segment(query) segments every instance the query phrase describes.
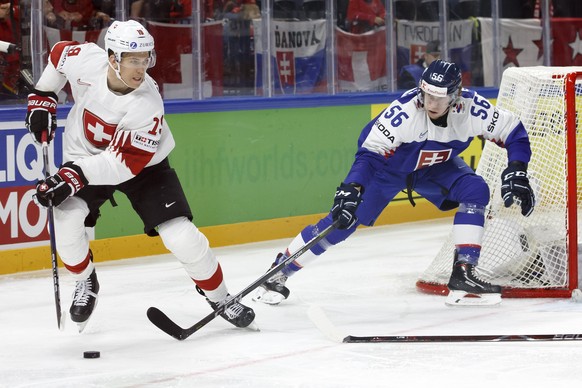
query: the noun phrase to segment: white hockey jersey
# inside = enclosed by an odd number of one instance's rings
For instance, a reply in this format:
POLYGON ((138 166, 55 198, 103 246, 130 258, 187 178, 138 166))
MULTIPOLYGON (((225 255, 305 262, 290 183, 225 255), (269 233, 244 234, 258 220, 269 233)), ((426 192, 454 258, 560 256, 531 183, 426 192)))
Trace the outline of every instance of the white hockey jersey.
POLYGON ((171 132, 164 119, 164 105, 156 83, 149 75, 145 74, 143 83, 136 89, 128 94, 122 95, 112 92, 107 86, 108 57, 105 51, 93 43, 79 44, 75 42, 58 42, 51 51, 49 63, 36 86, 38 90, 58 92, 69 82, 74 100, 74 104, 69 113, 65 126, 63 145, 64 149, 63 162, 72 161, 81 168, 90 185, 116 185, 135 177, 144 167, 157 164, 167 157, 175 145, 171 132))

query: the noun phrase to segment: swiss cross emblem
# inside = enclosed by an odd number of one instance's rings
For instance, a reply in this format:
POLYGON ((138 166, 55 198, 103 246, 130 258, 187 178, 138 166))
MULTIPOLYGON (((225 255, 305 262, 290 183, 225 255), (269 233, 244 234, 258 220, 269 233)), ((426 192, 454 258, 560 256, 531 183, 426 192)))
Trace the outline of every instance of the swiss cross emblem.
POLYGON ((423 53, 424 55, 426 49, 424 45, 420 45, 412 44, 410 46, 410 63, 415 63, 422 58, 423 58, 423 53))
POLYGON ((295 70, 294 66, 295 62, 294 57, 294 53, 291 51, 277 51, 276 54, 277 65, 281 87, 295 86, 295 70))
POLYGON ((427 150, 422 150, 420 151, 417 163, 415 170, 421 169, 430 166, 448 161, 451 157, 452 149, 447 149, 445 150, 439 150, 435 151, 427 150))
POLYGON ((93 145, 98 148, 103 148, 107 147, 112 139, 118 124, 113 124, 107 123, 91 112, 85 109, 83 113, 83 126, 86 139, 93 145))

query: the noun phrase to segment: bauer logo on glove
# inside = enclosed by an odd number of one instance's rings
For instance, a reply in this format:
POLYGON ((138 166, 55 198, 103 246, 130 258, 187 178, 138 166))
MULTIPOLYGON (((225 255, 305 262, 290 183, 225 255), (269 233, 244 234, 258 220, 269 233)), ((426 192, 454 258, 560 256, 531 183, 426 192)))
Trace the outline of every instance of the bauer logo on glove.
POLYGON ((57 118, 56 114, 58 98, 56 94, 53 92, 42 91, 34 89, 28 96, 28 109, 25 122, 27 128, 34 138, 39 144, 43 142, 42 136, 44 132, 48 131, 48 135, 46 140, 49 144, 54 137, 57 126, 57 118))
POLYGON ((59 205, 70 196, 74 195, 85 186, 88 182, 83 173, 80 167, 71 162, 66 162, 59 170, 56 174, 38 182, 36 189, 36 193, 34 196, 35 201, 40 205, 46 207, 59 205))

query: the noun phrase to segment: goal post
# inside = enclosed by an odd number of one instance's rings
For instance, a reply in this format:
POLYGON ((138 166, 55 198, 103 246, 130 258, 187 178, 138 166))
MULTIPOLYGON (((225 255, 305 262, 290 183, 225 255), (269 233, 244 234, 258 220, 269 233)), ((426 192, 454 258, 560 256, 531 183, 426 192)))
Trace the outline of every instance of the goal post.
MULTIPOLYGON (((528 133, 532 149, 532 157, 528 166, 530 182, 536 196, 536 208, 529 217, 523 217, 517 205, 505 209, 500 193, 502 172, 507 165, 507 151, 488 141, 483 150, 476 172, 484 178, 490 188, 491 196, 485 215, 485 227, 480 260, 477 269, 478 275, 485 280, 503 286, 503 297, 570 297, 578 285, 578 222, 582 199, 581 178, 582 166, 582 67, 543 67, 508 68, 503 74, 496 107, 513 112, 521 119, 528 133)), ((416 285, 419 290, 429 293, 448 294, 447 284, 452 270, 454 245, 451 233, 434 260, 419 278, 416 285)))

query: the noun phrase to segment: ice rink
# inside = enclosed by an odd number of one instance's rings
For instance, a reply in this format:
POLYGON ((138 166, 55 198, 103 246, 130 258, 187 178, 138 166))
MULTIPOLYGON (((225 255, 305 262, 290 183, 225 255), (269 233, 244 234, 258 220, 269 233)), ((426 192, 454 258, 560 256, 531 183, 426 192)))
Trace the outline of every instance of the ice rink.
MULTIPOLYGON (((444 297, 419 293, 415 287, 416 278, 431 262, 451 228, 451 219, 363 229, 289 280, 290 298, 277 307, 253 303, 248 295, 243 301, 255 309, 260 331, 236 329, 219 317, 184 341, 177 341, 153 326, 146 317, 147 308, 155 305, 184 327, 191 326, 210 312, 210 308, 196 290, 177 261, 171 254, 96 264, 101 288, 99 304, 84 333, 80 334, 70 320, 63 332, 57 330, 51 274, 49 270, 0 277, 0 387, 7 387, 332 387, 540 387, 549 388, 582 385, 582 341, 556 342, 448 343, 400 343, 346 344, 335 342, 315 326, 307 313, 310 308, 321 308, 340 334, 363 335, 528 334, 559 334, 582 333, 582 303, 556 299, 505 299, 500 307, 476 308, 451 308, 444 305, 444 297), (96 350, 101 352, 100 359, 83 359, 83 351, 96 350)), ((231 292, 235 294, 259 277, 291 239, 215 249, 231 292)), ((68 310, 74 281, 61 269, 61 296, 64 310, 68 310)))

